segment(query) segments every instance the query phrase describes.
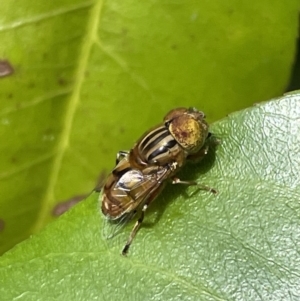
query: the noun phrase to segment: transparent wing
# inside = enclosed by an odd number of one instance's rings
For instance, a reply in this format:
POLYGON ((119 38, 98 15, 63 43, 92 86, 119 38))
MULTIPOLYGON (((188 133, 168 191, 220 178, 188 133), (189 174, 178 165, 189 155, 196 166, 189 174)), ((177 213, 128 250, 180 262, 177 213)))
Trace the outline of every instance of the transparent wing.
POLYGON ((105 239, 110 239, 119 234, 122 228, 133 218, 136 213, 136 211, 133 211, 126 214, 125 214, 118 219, 116 220, 111 220, 105 217, 104 216, 103 221, 102 234, 105 239))

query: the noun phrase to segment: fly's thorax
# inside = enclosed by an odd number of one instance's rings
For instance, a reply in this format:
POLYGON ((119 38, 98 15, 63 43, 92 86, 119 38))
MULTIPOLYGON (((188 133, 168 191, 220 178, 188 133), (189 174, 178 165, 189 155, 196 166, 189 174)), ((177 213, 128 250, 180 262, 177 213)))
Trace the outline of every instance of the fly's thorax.
POLYGON ((139 163, 143 162, 144 165, 154 164, 152 165, 164 166, 172 162, 179 160, 183 160, 185 157, 184 152, 182 148, 177 142, 171 134, 169 130, 165 124, 160 124, 154 128, 144 134, 132 150, 130 156, 130 161, 134 160, 139 163))
POLYGON ((174 162, 163 165, 165 166, 156 165, 152 164, 145 167, 142 172, 146 175, 148 176, 152 176, 154 180, 161 182, 161 179, 169 178, 178 171, 179 167, 179 165, 178 163, 174 161, 174 162))
POLYGON ((169 112, 164 119, 166 126, 171 134, 177 142, 185 151, 187 155, 195 153, 201 149, 205 142, 209 132, 209 128, 207 123, 205 120, 205 116, 203 112, 199 111, 194 108, 184 109, 186 108, 179 108, 169 112))

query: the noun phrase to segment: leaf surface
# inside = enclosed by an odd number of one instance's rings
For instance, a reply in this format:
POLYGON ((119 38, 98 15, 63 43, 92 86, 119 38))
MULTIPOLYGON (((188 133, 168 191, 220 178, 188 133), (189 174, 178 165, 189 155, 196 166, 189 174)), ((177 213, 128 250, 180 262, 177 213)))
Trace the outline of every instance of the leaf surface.
POLYGON ((294 0, 287 3, 266 0, 255 3, 233 1, 146 1, 109 1, 56 0, 49 2, 3 1, 0 13, 0 135, 1 143, 0 178, 1 182, 0 215, 0 253, 32 233, 36 233, 49 221, 53 219, 53 210, 56 205, 89 192, 95 185, 98 175, 111 169, 118 150, 130 148, 136 139, 147 129, 157 123, 168 110, 177 106, 195 106, 203 110, 211 121, 234 110, 282 93, 289 77, 295 50, 295 43, 298 30, 298 1, 294 0))
POLYGON ((300 223, 299 217, 300 177, 299 153, 300 149, 300 94, 295 93, 230 115, 226 118, 212 125, 212 132, 223 141, 201 164, 187 166, 179 177, 183 179, 195 179, 218 189, 219 193, 215 196, 192 187, 168 185, 147 213, 145 223, 138 233, 127 258, 119 255, 133 224, 128 225, 120 235, 111 240, 104 240, 101 236, 103 220, 99 210, 98 194, 94 193, 85 201, 50 225, 38 235, 20 244, 0 258, 0 293, 2 300, 116 300, 298 300, 300 296, 300 262, 299 257, 300 223))

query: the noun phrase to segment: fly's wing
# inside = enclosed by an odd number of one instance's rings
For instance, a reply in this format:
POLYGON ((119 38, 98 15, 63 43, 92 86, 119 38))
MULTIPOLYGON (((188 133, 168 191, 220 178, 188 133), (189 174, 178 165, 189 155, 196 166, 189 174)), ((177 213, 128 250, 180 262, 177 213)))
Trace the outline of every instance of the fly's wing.
MULTIPOLYGON (((157 172, 146 175, 141 173, 138 181, 132 186, 132 174, 128 173, 124 179, 123 176, 114 188, 113 187, 112 194, 118 199, 118 206, 122 208, 122 214, 115 219, 105 217, 103 228, 103 234, 104 238, 109 239, 117 235, 124 226, 133 218, 136 213, 143 205, 148 199, 156 195, 159 190, 163 184, 164 180, 168 178, 169 173, 167 168, 160 168, 157 172)), ((136 172, 133 169, 132 172, 136 172)))
POLYGON ((119 234, 121 229, 133 218, 136 213, 136 211, 132 211, 132 212, 125 214, 118 219, 116 220, 111 220, 105 217, 104 218, 102 230, 102 234, 105 239, 110 239, 119 234))

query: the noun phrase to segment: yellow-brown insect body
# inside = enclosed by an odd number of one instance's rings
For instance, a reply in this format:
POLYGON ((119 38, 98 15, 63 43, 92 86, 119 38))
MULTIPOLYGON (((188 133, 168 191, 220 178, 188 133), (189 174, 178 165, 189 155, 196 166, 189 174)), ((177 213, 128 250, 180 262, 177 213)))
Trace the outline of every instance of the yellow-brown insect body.
MULTIPOLYGON (((208 125, 205 121, 205 115, 194 108, 179 108, 171 111, 165 116, 164 121, 147 132, 140 138, 129 152, 119 152, 116 166, 108 177, 103 189, 102 204, 102 211, 108 220, 118 220, 130 215, 134 212, 143 207, 145 209, 156 197, 165 185, 166 180, 171 179, 185 163, 189 156, 193 156, 199 153, 201 158, 207 152, 203 150, 208 134, 208 125)), ((126 253, 135 234, 134 233, 125 248, 123 253, 126 253)))

